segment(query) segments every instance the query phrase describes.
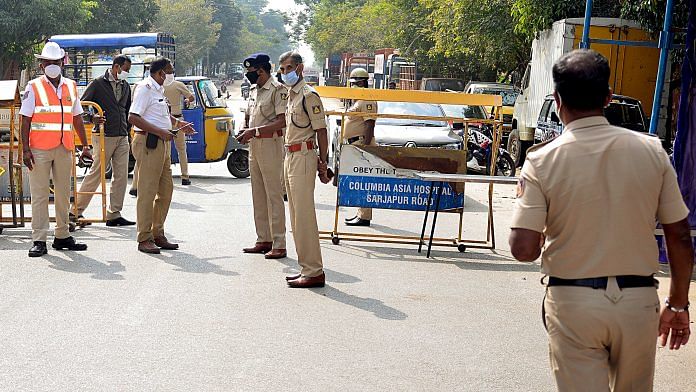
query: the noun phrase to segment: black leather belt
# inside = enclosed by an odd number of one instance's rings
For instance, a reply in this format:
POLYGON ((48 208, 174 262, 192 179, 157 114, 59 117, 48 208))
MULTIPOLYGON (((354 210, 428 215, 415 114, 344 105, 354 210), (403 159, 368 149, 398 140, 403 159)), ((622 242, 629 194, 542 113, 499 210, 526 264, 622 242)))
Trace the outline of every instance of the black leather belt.
POLYGON ((176 118, 181 118, 184 116, 181 114, 173 114, 172 116, 176 118))
POLYGON ((348 144, 352 144, 364 138, 363 136, 356 136, 347 139, 348 144))
MULTIPOLYGON (((587 287, 595 289, 606 289, 608 280, 608 277, 589 278, 581 279, 565 279, 554 277, 549 277, 547 286, 574 286, 587 287)), ((616 276, 617 283, 620 288, 657 287, 658 281, 652 276, 625 275, 623 276, 616 276)))

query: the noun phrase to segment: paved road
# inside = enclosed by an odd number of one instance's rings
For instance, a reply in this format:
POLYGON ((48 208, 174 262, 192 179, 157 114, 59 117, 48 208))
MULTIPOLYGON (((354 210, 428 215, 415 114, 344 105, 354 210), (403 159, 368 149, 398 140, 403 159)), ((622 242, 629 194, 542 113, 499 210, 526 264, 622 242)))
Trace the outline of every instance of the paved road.
MULTIPOLYGON (((537 264, 520 264, 511 259, 506 242, 514 189, 496 188, 498 251, 474 251, 462 254, 450 249, 437 249, 431 261, 416 253, 414 246, 343 242, 338 246, 322 241, 328 283, 325 288, 308 290, 287 289, 283 277, 296 269, 296 257, 290 234, 288 259, 272 262, 239 250, 254 241, 249 180, 232 179, 223 163, 192 165, 193 186, 176 186, 166 230, 170 238, 181 243, 181 251, 152 256, 137 253, 134 228, 107 228, 98 223, 75 234, 91 246, 87 253, 50 252, 45 258, 29 259, 26 254, 30 244, 30 230, 5 230, 0 243, 0 390, 239 391, 324 390, 373 391, 554 391, 548 367, 546 337, 539 317, 543 293, 537 264)), ((658 391, 694 390, 696 351, 692 345, 677 353, 658 349, 656 387, 658 391)), ((421 216, 417 213, 375 211, 374 225, 369 231, 377 233, 418 233, 421 216)), ((468 191, 465 237, 482 238, 485 223, 483 187, 470 186, 468 191)), ((329 229, 333 223, 335 188, 317 183, 317 208, 321 228, 329 229)), ((456 219, 442 215, 439 234, 451 236, 456 228, 456 219)), ((135 199, 127 197, 124 216, 135 218, 135 199)), ((668 281, 662 277, 661 295, 665 295, 668 281)), ((98 212, 95 203, 87 214, 98 212)), ((341 219, 352 211, 342 209, 341 219)))

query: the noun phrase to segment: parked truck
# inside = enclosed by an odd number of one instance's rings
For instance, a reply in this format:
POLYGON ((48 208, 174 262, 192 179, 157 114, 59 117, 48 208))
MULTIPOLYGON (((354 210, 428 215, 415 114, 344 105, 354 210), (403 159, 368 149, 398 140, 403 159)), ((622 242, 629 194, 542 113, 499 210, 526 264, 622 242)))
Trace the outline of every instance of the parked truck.
POLYGON ((324 85, 329 86, 339 86, 340 84, 341 54, 331 54, 330 56, 325 58, 324 68, 323 71, 324 85))
POLYGON ((389 82, 393 82, 398 86, 400 82, 401 68, 403 66, 411 66, 416 67, 415 63, 405 58, 400 56, 398 50, 391 48, 384 48, 375 51, 374 70, 374 80, 373 87, 377 89, 389 89, 389 82))
POLYGON ((367 53, 353 53, 347 52, 342 54, 340 70, 340 86, 349 86, 349 80, 351 71, 357 68, 363 68, 367 70, 370 75, 368 82, 368 86, 372 86, 374 74, 374 55, 367 53))
MULTIPOLYGON (((508 138, 508 150, 518 166, 523 162, 527 150, 534 142, 535 129, 545 97, 553 92, 552 65, 564 54, 578 48, 583 34, 583 17, 555 21, 550 29, 540 32, 532 44, 532 56, 521 82, 521 92, 515 103, 512 124, 512 130, 508 138)), ((652 102, 656 81, 659 54, 659 50, 653 47, 600 44, 592 43, 591 48, 603 54, 609 60, 611 71, 610 84, 614 93, 636 98, 644 103, 652 102)), ((633 41, 651 41, 652 39, 640 26, 637 22, 615 18, 591 18, 590 37, 596 39, 628 40, 633 41)), ((649 110, 651 105, 642 105, 649 110)))

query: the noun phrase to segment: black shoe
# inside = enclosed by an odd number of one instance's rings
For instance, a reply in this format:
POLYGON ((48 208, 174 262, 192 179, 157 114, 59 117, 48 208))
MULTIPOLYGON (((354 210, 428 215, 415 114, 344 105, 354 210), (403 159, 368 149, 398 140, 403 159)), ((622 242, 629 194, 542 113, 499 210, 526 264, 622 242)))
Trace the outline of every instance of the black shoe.
POLYGON ((346 223, 359 219, 357 216, 356 216, 349 218, 345 218, 344 220, 346 223))
POLYGON ((74 237, 71 236, 63 239, 54 239, 52 246, 55 250, 83 251, 87 249, 87 245, 82 243, 76 243, 74 237))
POLYGON ((133 188, 129 190, 129 194, 132 196, 137 197, 137 189, 133 189, 133 188))
POLYGON ((29 257, 39 257, 48 253, 47 250, 46 242, 42 241, 34 241, 34 245, 33 246, 29 251, 28 253, 29 257))
POLYGON ((344 222, 348 226, 370 226, 370 220, 363 219, 356 217, 351 220, 344 222))
POLYGON ((106 226, 112 227, 119 226, 128 226, 135 225, 135 222, 130 221, 122 217, 119 217, 114 219, 108 220, 106 222, 106 226))
POLYGON ((186 186, 191 185, 191 183, 190 179, 186 179, 182 178, 182 185, 186 186))

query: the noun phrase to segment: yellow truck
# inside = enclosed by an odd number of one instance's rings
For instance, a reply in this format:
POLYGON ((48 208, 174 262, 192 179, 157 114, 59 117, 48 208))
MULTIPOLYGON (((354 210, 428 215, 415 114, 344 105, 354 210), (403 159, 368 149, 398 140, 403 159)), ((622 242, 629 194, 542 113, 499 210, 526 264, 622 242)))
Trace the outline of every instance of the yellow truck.
MULTIPOLYGON (((583 17, 555 21, 550 29, 540 32, 532 44, 532 57, 521 81, 521 91, 515 102, 512 123, 512 130, 508 138, 508 150, 517 164, 521 164, 527 150, 533 143, 539 117, 545 98, 553 92, 552 69, 554 62, 564 54, 578 47, 583 35, 583 17)), ((626 46, 603 44, 592 44, 590 48, 603 54, 609 61, 611 69, 610 83, 614 93, 634 98, 643 103, 649 117, 655 87, 659 56, 659 51, 656 47, 642 46, 626 46)), ((637 22, 616 18, 591 18, 590 37, 594 39, 607 39, 627 41, 654 41, 637 22)))

